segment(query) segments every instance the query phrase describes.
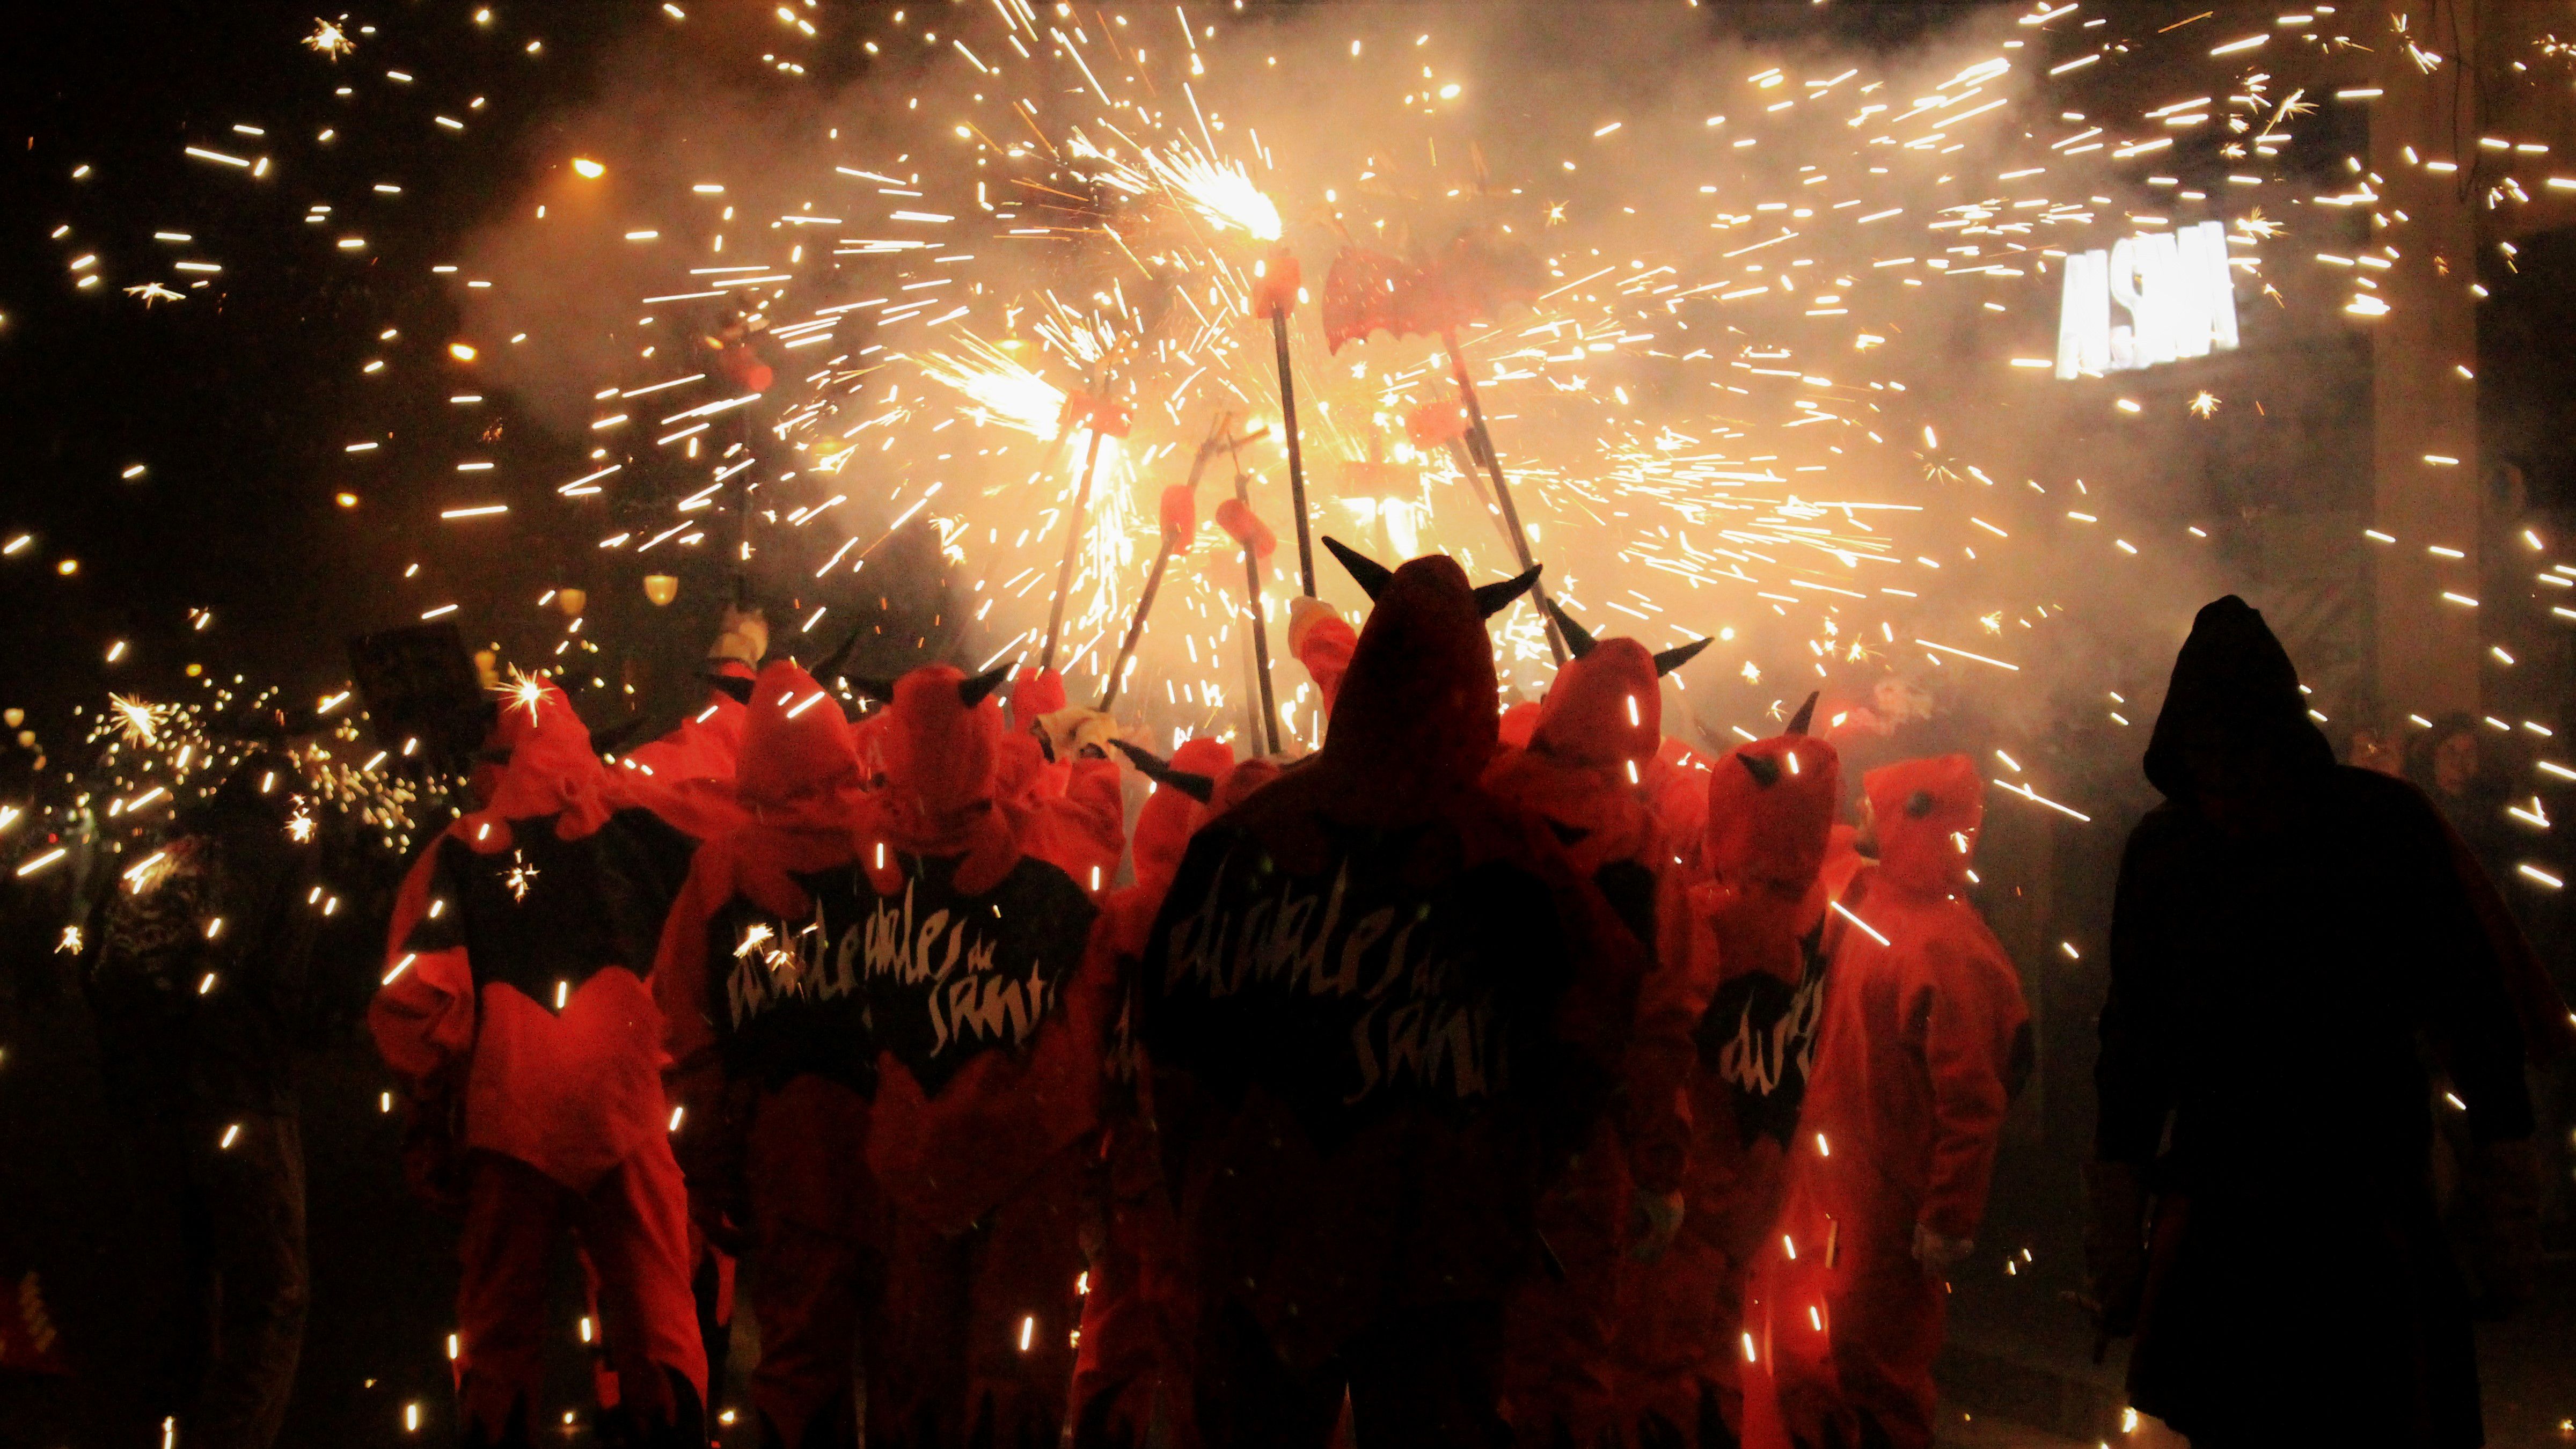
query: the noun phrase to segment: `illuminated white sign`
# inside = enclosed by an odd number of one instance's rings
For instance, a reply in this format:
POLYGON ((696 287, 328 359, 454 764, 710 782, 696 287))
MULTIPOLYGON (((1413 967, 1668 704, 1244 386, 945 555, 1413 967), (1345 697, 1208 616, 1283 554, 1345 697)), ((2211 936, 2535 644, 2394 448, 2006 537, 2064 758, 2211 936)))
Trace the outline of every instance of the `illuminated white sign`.
POLYGON ((2065 258, 2060 330, 2054 376, 2061 378, 2143 368, 2239 347, 2239 336, 2224 224, 2210 220, 2169 233, 2143 234, 2121 240, 2108 249, 2071 253, 2065 258), (2113 303, 2124 309, 2130 320, 2126 325, 2113 325, 2113 303))

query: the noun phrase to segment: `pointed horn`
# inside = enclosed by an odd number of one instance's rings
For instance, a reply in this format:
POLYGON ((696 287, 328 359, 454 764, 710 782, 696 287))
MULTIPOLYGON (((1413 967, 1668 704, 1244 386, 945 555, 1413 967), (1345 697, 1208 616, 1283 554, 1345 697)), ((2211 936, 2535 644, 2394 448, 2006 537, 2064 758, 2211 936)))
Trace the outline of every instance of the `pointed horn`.
POLYGON ((1543 566, 1535 564, 1521 575, 1506 581, 1475 587, 1473 593, 1482 617, 1490 619, 1536 585, 1543 566))
POLYGON ((709 673, 705 678, 710 687, 745 705, 750 704, 754 681, 731 675, 709 673))
POLYGON ((1812 692, 1790 720, 1784 734, 1791 736, 1802 736, 1808 732, 1820 692, 1812 692))
POLYGON ((1653 656, 1656 672, 1659 678, 1670 674, 1687 663, 1710 645, 1714 640, 1704 637, 1692 643, 1657 652, 1653 656))
POLYGON ((1391 571, 1326 534, 1321 540, 1374 603, 1393 578, 1391 571))
POLYGON ((1777 762, 1767 757, 1754 755, 1739 751, 1731 755, 1753 778, 1761 788, 1769 789, 1781 778, 1782 770, 1777 762))
POLYGON ((1577 659, 1583 658, 1595 647, 1596 641, 1553 598, 1543 598, 1542 603, 1546 612, 1555 622, 1572 656, 1577 659))
POLYGON ((987 673, 961 681, 958 686, 958 693, 962 704, 971 711, 1006 682, 1016 667, 1016 661, 998 666, 987 673))
POLYGON ((1173 769, 1169 762, 1123 739, 1112 741, 1131 761, 1140 772, 1158 784, 1175 789, 1202 804, 1210 803, 1216 782, 1206 775, 1173 769))
POLYGON ((863 622, 851 630, 832 653, 819 663, 811 673, 818 682, 826 682, 841 674, 863 631, 868 626, 863 622))

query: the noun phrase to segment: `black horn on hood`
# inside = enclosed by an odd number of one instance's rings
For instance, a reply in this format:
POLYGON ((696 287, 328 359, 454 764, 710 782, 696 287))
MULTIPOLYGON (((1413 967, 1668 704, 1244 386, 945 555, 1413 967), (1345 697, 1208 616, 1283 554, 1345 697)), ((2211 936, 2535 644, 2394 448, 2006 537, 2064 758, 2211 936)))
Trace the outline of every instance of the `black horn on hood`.
POLYGON ((1373 602, 1394 577, 1387 568, 1326 534, 1322 540, 1335 557, 1362 588, 1373 602))
POLYGON ((1532 565, 1528 570, 1510 580, 1474 587, 1473 594, 1481 615, 1488 619, 1508 606, 1536 585, 1541 572, 1542 565, 1532 565))
POLYGON ((1653 656, 1657 677, 1662 677, 1670 674, 1693 659, 1714 641, 1704 636, 1695 642, 1656 652, 1653 656))
POLYGON ((961 702, 967 709, 973 709, 1003 685, 1008 680, 1017 664, 1013 661, 999 666, 985 673, 962 680, 957 687, 961 702))
POLYGON ((1820 692, 1811 692, 1789 722, 1783 734, 1793 736, 1802 736, 1808 733, 1820 692))
POLYGON ((1585 630, 1553 599, 1543 599, 1542 604, 1546 612, 1555 622, 1572 657, 1578 659, 1587 655, 1596 645, 1594 638, 1585 630))
POLYGON ((1210 777, 1199 773, 1174 769, 1169 762, 1136 745, 1122 739, 1112 741, 1131 761, 1140 772, 1157 783, 1177 790, 1204 805, 1211 801, 1216 782, 1210 777))

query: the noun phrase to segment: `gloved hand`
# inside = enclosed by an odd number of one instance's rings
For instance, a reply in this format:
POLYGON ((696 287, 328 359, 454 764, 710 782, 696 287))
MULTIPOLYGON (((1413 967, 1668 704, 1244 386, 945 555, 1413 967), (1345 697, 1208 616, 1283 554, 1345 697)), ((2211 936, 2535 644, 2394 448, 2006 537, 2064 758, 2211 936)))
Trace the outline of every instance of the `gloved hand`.
POLYGON ((1287 637, 1291 657, 1302 657, 1302 646, 1313 628, 1326 620, 1338 620, 1340 616, 1332 606, 1315 597, 1299 595, 1290 601, 1287 637))
POLYGON ((1973 1252, 1974 1244, 1971 1239, 1946 1237, 1919 1221, 1914 1227, 1911 1253, 1927 1276, 1935 1281, 1946 1280, 1951 1270, 1973 1252))
POLYGON ((2471 1209, 2471 1263, 2479 1289, 2477 1307, 2482 1316, 2501 1318, 2527 1304, 2534 1295, 2541 1251, 2540 1228, 2541 1171, 2535 1146, 2528 1138, 2475 1145, 2461 1156, 2461 1188, 2471 1209))
POLYGON ((2147 1271, 2146 1235, 2146 1192, 2142 1170, 2131 1164, 2096 1162, 2085 1166, 2087 1288, 2077 1301, 2094 1316, 2097 1332, 2096 1361, 2109 1340, 2134 1334, 2147 1271))
POLYGON ((1631 1192, 1629 1257, 1639 1262, 1654 1263, 1671 1247, 1685 1216, 1685 1199, 1681 1192, 1658 1193, 1638 1189, 1631 1192))
POLYGON ((1077 757, 1105 758, 1110 741, 1119 737, 1119 730, 1112 717, 1101 711, 1072 706, 1041 716, 1033 722, 1032 730, 1050 762, 1077 757))
POLYGON ((737 660, 757 670, 766 655, 768 643, 768 621, 757 607, 742 610, 729 603, 724 611, 719 635, 707 652, 710 660, 737 660))

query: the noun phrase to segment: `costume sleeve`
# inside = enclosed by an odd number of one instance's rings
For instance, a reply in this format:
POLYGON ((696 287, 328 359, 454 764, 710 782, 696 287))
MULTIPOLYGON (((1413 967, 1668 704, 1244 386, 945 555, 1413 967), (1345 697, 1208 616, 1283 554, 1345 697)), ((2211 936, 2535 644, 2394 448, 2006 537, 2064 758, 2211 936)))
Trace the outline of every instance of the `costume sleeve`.
POLYGON ((2427 950, 2421 954, 2433 973, 2429 991, 2435 1034, 2454 1089, 2465 1103, 2472 1138, 2481 1143, 2526 1139, 2536 1130, 2525 1067, 2528 1054, 2552 1054, 2567 1032, 2566 1008, 2468 847, 2419 793, 2408 791, 2414 833, 2425 842, 2420 872, 2428 884, 2420 899, 2426 914, 2427 950))
POLYGON ((1292 650, 1307 669, 1321 696, 1325 712, 1329 717, 1357 643, 1356 632, 1348 622, 1336 615, 1319 616, 1298 632, 1292 650))
POLYGON ((2158 887, 2156 823, 2152 816, 2132 834, 2123 857, 2115 895, 2109 950, 2110 989, 2099 1019, 2100 1050, 2095 1071, 2098 1107, 2095 1154, 2098 1160, 2144 1167, 2156 1156, 2172 1101, 2167 1038, 2160 1001, 2168 963, 2162 959, 2156 927, 2158 915, 2175 907, 2158 887))
POLYGON ((671 1064, 666 1070, 666 1086, 673 1101, 686 1109, 683 1117, 709 1121, 723 1084, 719 1037, 708 1015, 709 924, 731 894, 731 854, 718 845, 700 850, 663 926, 649 985, 665 1024, 665 1048, 671 1064))
POLYGON ((1929 1182, 1918 1220, 1944 1238, 1972 1239, 1983 1214, 2017 1050, 2027 1025, 2027 1013, 2014 971, 1982 927, 1969 919, 1962 934, 1934 933, 1921 944, 1923 975, 1915 988, 1926 992, 1922 1018, 1922 1047, 1932 1086, 1933 1132, 1929 1182))
POLYGON ((1636 1021, 1626 1061, 1621 1125, 1635 1180, 1643 1190, 1665 1194, 1679 1189, 1687 1162, 1693 1122, 1686 1085, 1696 1054, 1694 1035, 1716 987, 1717 965, 1714 937, 1695 914, 1688 889, 1678 873, 1666 872, 1658 892, 1655 954, 1639 992, 1636 1021))
POLYGON ((368 1024, 379 1051, 414 1103, 444 1100, 457 1091, 476 1036, 478 1003, 466 944, 449 910, 444 920, 431 914, 431 906, 456 897, 445 868, 450 853, 466 848, 454 835, 442 834, 425 849, 404 879, 389 926, 386 976, 368 1008, 368 1024))
POLYGON ((1091 887, 1095 867, 1100 871, 1099 884, 1104 887, 1125 850, 1124 807, 1117 767, 1105 759, 1077 758, 1069 761, 1062 794, 1040 797, 1026 819, 1019 844, 1024 852, 1057 867, 1078 885, 1091 887))
POLYGON ((2520 1028, 2524 1055, 2534 1065, 2545 1065, 2576 1046, 2576 1018, 2572 1020, 2566 1003, 2499 891, 2459 833, 2436 815, 2435 820, 2444 834, 2451 873, 2461 891, 2474 934, 2469 950, 2480 940, 2500 973, 2502 988, 2520 1028))

